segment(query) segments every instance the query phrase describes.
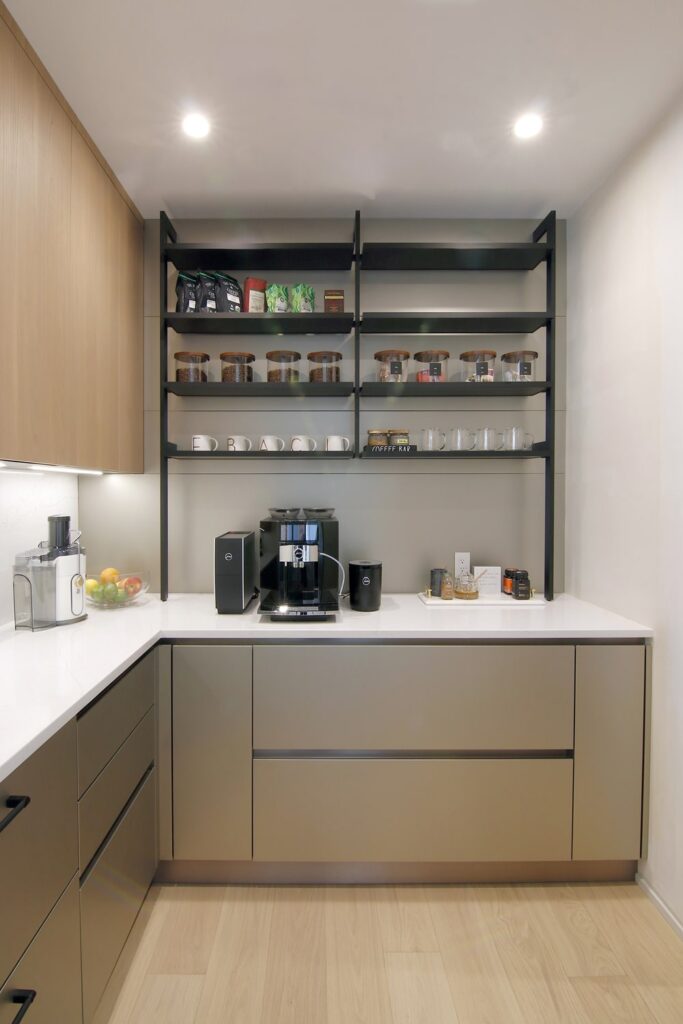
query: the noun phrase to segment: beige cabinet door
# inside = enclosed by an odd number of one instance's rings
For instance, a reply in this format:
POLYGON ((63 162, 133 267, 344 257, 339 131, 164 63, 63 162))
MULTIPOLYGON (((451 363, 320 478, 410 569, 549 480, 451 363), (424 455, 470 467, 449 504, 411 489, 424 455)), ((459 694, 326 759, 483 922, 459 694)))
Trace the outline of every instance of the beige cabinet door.
POLYGON ((637 859, 640 855, 643 763, 645 672, 644 646, 595 645, 577 647, 576 672, 576 696, 573 858, 579 860, 620 860, 637 859))
POLYGON ((0 376, 0 458, 31 462, 64 463, 70 454, 66 424, 73 412, 63 393, 73 369, 69 359, 68 292, 71 130, 70 120, 4 22, 0 18, 0 293, 0 348, 2 352, 2 372, 0 376))
POLYGON ((251 856, 252 713, 252 649, 248 646, 210 646, 176 645, 173 651, 173 724, 174 858, 184 860, 249 860, 251 856))

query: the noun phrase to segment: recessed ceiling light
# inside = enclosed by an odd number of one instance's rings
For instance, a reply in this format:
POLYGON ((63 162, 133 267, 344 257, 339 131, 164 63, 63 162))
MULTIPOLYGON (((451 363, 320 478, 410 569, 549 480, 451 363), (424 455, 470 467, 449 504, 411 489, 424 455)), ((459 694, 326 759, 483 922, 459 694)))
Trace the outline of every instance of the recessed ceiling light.
POLYGON ((516 137, 520 139, 529 139, 538 135, 543 130, 543 119, 539 114, 532 112, 528 112, 519 117, 515 122, 513 130, 516 137))
POLYGON ((186 115, 182 122, 182 126, 183 130, 189 137, 197 139, 204 138, 209 134, 210 126, 208 119, 201 113, 195 112, 186 115))

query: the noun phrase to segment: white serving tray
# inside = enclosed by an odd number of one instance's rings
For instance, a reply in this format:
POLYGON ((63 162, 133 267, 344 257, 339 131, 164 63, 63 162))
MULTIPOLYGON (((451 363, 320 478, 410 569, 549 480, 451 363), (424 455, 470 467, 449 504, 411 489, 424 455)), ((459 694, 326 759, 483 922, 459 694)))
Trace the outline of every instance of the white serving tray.
POLYGON ((536 595, 527 600, 516 600, 510 596, 502 594, 493 596, 482 596, 473 600, 454 599, 445 601, 438 597, 427 596, 424 592, 419 592, 418 597, 427 607, 449 608, 489 608, 493 607, 518 608, 541 607, 548 603, 542 595, 536 595))

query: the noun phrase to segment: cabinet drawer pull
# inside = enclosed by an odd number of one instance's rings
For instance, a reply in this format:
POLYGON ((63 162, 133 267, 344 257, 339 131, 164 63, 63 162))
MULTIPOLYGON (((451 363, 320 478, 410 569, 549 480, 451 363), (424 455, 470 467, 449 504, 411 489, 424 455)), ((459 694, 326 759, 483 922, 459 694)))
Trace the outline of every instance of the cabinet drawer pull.
POLYGON ((31 799, 29 796, 11 796, 6 798, 5 804, 7 808, 11 809, 9 813, 0 821, 0 833, 19 815, 21 811, 27 807, 31 799))
POLYGON ((17 990, 12 997, 12 1004, 21 1004, 18 1012, 10 1024, 19 1024, 23 1020, 32 1004, 36 998, 37 994, 36 990, 17 990))

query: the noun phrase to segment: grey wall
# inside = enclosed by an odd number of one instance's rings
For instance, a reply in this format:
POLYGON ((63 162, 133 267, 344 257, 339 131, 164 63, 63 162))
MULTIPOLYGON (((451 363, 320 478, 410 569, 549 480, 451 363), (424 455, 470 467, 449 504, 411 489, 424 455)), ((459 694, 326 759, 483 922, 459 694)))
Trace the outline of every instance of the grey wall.
MULTIPOLYGON (((171 462, 171 590, 206 591, 212 590, 211 538, 228 529, 255 528, 270 505, 334 505, 341 521, 342 559, 372 557, 383 560, 386 590, 414 591, 424 586, 431 565, 452 565, 455 550, 470 550, 476 564, 526 565, 536 585, 542 587, 543 539, 543 463, 453 462, 321 462, 171 462)), ((158 590, 158 409, 158 221, 146 224, 145 299, 145 475, 80 480, 81 519, 91 556, 98 562, 148 570, 158 590)), ((364 311, 387 309, 537 310, 545 308, 545 269, 525 274, 363 274, 362 307, 364 311)), ((353 434, 351 400, 240 400, 191 400, 170 398, 171 439, 188 446, 191 434, 209 432, 224 443, 228 434, 307 433, 321 439, 328 433, 353 434)), ((439 427, 523 424, 539 441, 544 435, 543 398, 520 400, 365 400, 360 427, 401 426, 417 435, 423 426, 439 427)), ((351 238, 352 220, 268 221, 176 221, 180 240, 239 245, 258 241, 337 240, 351 238)), ((363 240, 465 241, 529 240, 534 221, 375 221, 363 222, 363 240)), ((219 379, 218 353, 227 348, 247 349, 257 354, 257 372, 265 370, 263 358, 270 347, 293 347, 304 354, 320 347, 342 348, 345 377, 352 374, 352 339, 289 338, 275 339, 180 337, 170 334, 169 353, 184 348, 200 348, 212 354, 213 379, 219 379)), ((556 548, 556 590, 563 590, 565 346, 564 230, 561 224, 558 344, 559 365, 556 548)), ((451 374, 456 371, 460 351, 483 343, 501 353, 517 347, 544 348, 544 331, 529 337, 445 338, 438 341, 452 352, 451 374)), ((425 345, 417 338, 376 337, 363 340, 363 375, 371 374, 375 350, 397 344, 414 352, 425 345)), ((304 279, 314 284, 321 308, 324 287, 344 286, 347 310, 353 307, 353 274, 307 274, 304 279)), ((291 284, 292 276, 275 275, 274 279, 291 284)))

